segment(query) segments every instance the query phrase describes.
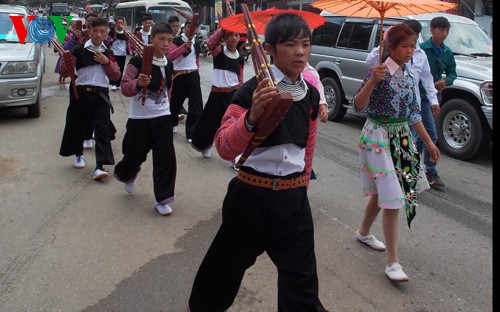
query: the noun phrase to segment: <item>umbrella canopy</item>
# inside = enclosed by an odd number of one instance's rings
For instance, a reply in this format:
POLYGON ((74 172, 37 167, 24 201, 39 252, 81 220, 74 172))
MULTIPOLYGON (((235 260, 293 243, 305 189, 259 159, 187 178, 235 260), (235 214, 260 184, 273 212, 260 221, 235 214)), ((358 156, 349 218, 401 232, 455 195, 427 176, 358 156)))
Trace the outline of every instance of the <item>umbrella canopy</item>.
MULTIPOLYGON (((254 26, 258 34, 264 34, 266 26, 273 17, 279 14, 286 13, 291 13, 299 15, 305 20, 311 29, 317 28, 326 22, 325 18, 316 13, 305 11, 276 9, 275 7, 260 11, 254 11, 250 13, 254 26)), ((245 22, 244 14, 240 13, 225 18, 220 22, 221 28, 231 32, 242 33, 247 33, 247 26, 245 22)))
POLYGON ((448 10, 454 8, 457 4, 434 0, 318 0, 310 4, 314 7, 331 12, 331 13, 336 14, 355 17, 363 17, 367 18, 374 17, 394 17, 436 12, 448 10))
MULTIPOLYGON (((367 18, 380 17, 380 25, 379 30, 381 39, 383 36, 383 21, 384 17, 394 17, 436 12, 448 10, 454 8, 457 4, 434 0, 318 0, 311 3, 311 6, 320 9, 327 11, 333 14, 337 14, 346 16, 367 18)), ((380 52, 380 61, 382 56, 380 52)))

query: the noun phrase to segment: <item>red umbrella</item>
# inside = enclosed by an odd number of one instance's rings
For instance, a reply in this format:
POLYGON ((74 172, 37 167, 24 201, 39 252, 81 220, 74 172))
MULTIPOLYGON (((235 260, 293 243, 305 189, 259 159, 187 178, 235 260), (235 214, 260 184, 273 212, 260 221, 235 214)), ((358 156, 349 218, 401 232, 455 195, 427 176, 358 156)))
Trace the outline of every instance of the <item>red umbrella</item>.
MULTIPOLYGON (((254 11, 250 13, 255 28, 258 34, 264 34, 266 26, 273 17, 279 14, 286 13, 291 13, 299 15, 305 20, 311 29, 317 28, 326 22, 325 18, 316 13, 305 11, 276 9, 275 7, 260 11, 254 11)), ((243 13, 240 13, 224 18, 220 23, 222 29, 237 33, 247 33, 247 27, 243 13)))

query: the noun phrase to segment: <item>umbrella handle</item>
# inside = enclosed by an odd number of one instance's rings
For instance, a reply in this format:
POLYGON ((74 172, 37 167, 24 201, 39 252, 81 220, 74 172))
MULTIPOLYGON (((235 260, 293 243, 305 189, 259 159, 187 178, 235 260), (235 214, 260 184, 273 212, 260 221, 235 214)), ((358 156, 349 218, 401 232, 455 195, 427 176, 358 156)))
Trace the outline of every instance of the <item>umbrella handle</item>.
POLYGON ((379 42, 380 40, 379 48, 380 46, 379 53, 379 65, 382 64, 382 59, 383 51, 384 47, 382 46, 383 38, 383 26, 384 14, 382 11, 380 14, 381 19, 380 20, 379 28, 380 26, 379 33, 379 42))

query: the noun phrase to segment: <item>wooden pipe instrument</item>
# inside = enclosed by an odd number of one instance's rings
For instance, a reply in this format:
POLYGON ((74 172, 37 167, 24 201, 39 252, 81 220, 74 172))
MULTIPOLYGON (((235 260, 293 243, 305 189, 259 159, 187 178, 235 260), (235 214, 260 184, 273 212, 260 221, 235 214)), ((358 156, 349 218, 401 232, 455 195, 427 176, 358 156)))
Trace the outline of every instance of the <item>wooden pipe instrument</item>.
POLYGON ((199 23, 199 15, 198 13, 194 13, 190 19, 191 25, 189 33, 187 31, 186 34, 191 42, 196 33, 199 23))
POLYGON ((176 13, 183 17, 184 18, 189 21, 191 21, 192 15, 190 15, 190 14, 183 11, 179 9, 174 7, 169 7, 176 11, 176 13))
POLYGON ((225 1, 226 8, 227 14, 227 16, 230 16, 235 14, 233 8, 230 3, 229 1, 225 1))
POLYGON ((170 7, 174 10, 181 16, 191 23, 191 29, 190 33, 186 33, 190 41, 191 41, 195 34, 196 34, 196 30, 199 24, 199 14, 195 13, 192 15, 174 7, 170 7))
POLYGON ((60 74, 64 77, 71 77, 71 83, 74 93, 75 99, 79 99, 77 88, 75 82, 76 78, 75 71, 75 65, 73 56, 71 52, 64 49, 57 39, 56 35, 51 41, 61 58, 60 70, 60 74))
MULTIPOLYGON (((149 76, 151 75, 152 67, 153 55, 154 51, 154 47, 152 44, 148 44, 143 47, 143 51, 141 55, 142 57, 142 70, 141 68, 142 73, 149 76)), ((144 105, 145 103, 146 98, 147 94, 147 86, 146 86, 142 88, 142 100, 141 104, 144 105)))
MULTIPOLYGON (((121 27, 124 32, 124 34, 133 44, 135 48, 139 53, 142 59, 142 64, 141 73, 145 74, 149 76, 151 75, 153 56, 154 48, 152 44, 143 45, 144 43, 127 29, 126 25, 120 21, 119 22, 121 27)), ((142 105, 144 105, 147 94, 147 86, 142 88, 142 105)))
MULTIPOLYGON (((255 126, 255 133, 250 143, 240 157, 237 163, 235 164, 236 168, 240 168, 253 151, 263 141, 274 131, 286 114, 293 103, 293 99, 290 93, 276 93, 272 101, 258 120, 255 126)), ((277 84, 268 61, 263 47, 260 41, 259 37, 252 20, 250 13, 246 4, 241 4, 247 27, 247 37, 252 49, 251 55, 257 80, 259 82, 266 78, 270 79, 269 80, 268 86, 276 86, 277 84)))
POLYGON ((89 39, 88 32, 89 31, 83 31, 82 29, 83 25, 81 20, 71 21, 69 28, 68 26, 68 32, 74 35, 78 42, 83 44, 84 43, 89 39))
POLYGON ((124 33, 124 34, 127 38, 133 44, 136 51, 138 51, 141 56, 142 56, 144 48, 144 43, 138 38, 128 30, 127 26, 122 21, 118 21, 117 25, 118 24, 120 24, 121 27, 124 33))

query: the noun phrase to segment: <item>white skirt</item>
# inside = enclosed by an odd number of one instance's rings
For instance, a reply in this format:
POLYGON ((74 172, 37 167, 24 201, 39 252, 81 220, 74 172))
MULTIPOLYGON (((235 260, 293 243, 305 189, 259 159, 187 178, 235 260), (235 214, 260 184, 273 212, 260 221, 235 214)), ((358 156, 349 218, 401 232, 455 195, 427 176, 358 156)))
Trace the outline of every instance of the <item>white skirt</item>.
POLYGON ((381 209, 398 209, 402 208, 413 209, 416 204, 415 194, 423 191, 429 188, 425 173, 423 162, 420 158, 413 142, 413 138, 407 122, 403 121, 384 123, 368 118, 362 130, 359 140, 361 190, 364 197, 378 194, 378 204, 381 209), (391 155, 391 141, 393 141, 393 155, 391 155))

